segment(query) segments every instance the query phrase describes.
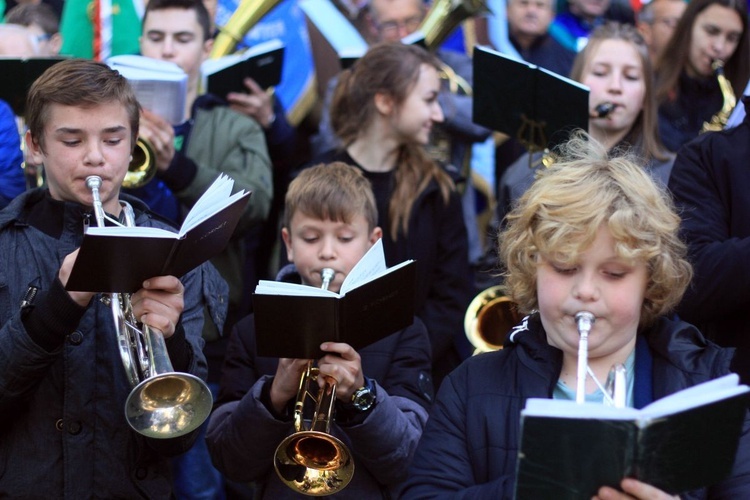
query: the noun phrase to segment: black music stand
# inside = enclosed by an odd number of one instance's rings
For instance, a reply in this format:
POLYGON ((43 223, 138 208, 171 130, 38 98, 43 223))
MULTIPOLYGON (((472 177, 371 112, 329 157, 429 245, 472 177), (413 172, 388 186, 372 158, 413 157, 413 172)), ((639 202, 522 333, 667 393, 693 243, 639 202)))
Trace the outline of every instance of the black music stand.
POLYGON ((493 50, 477 46, 473 54, 474 79, 473 122, 516 138, 529 152, 531 157, 536 152, 543 151, 548 152, 558 145, 568 140, 571 132, 576 129, 587 130, 589 117, 588 105, 589 90, 586 86, 537 66, 513 59, 493 50))

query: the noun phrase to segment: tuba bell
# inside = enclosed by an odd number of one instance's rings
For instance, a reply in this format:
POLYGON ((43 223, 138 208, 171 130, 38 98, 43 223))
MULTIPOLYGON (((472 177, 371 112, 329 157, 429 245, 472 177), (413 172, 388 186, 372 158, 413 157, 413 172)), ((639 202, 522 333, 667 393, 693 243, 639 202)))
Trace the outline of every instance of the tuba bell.
POLYGON ((226 24, 219 28, 219 34, 216 36, 210 56, 210 58, 214 59, 231 54, 248 31, 256 24, 271 10, 279 4, 282 0, 242 0, 226 24))
MULTIPOLYGON (((279 444, 274 455, 274 467, 281 481, 296 492, 310 496, 321 496, 334 494, 346 487, 353 477, 354 465, 350 451, 340 440, 329 433, 336 396, 336 380, 329 376, 322 376, 325 382, 319 389, 317 396, 311 393, 309 387, 311 380, 316 379, 320 376, 319 370, 310 360, 301 377, 294 409, 294 432, 279 444), (312 400, 315 404, 310 424, 306 429, 304 417, 305 404, 306 400, 312 400)), ((322 288, 327 289, 335 271, 325 267, 321 272, 323 280, 322 288)))
POLYGON ((522 320, 522 316, 518 311, 515 303, 503 293, 502 285, 497 285, 488 288, 477 295, 471 302, 466 312, 464 320, 465 333, 469 341, 475 348, 474 355, 502 349, 504 338, 508 331, 522 320))
MULTIPOLYGON (((201 379, 191 374, 175 372, 170 361, 162 332, 137 322, 133 312, 129 294, 121 293, 112 293, 102 295, 102 301, 111 307, 114 319, 118 347, 127 378, 133 388, 126 401, 125 412, 127 423, 137 432, 148 437, 165 439, 182 436, 198 428, 208 418, 212 405, 212 398, 209 388, 201 379)), ((118 225, 122 225, 105 214, 99 194, 102 179, 97 176, 88 176, 85 181, 92 194, 95 219, 98 226, 104 226, 106 219, 118 225)), ((135 226, 135 219, 132 207, 126 202, 121 201, 126 226, 135 226)))

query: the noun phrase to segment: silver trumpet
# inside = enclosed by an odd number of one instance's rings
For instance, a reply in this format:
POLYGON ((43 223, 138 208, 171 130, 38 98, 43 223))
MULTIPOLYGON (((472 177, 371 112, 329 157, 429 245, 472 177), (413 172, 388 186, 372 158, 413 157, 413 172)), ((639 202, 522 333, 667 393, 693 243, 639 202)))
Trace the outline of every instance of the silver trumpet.
POLYGON ((577 371, 577 378, 576 401, 579 404, 584 403, 586 390, 585 385, 588 363, 588 336, 595 321, 595 316, 591 313, 587 311, 581 311, 576 314, 575 318, 579 334, 578 360, 577 371))
MULTIPOLYGON (((121 293, 103 294, 102 301, 111 305, 120 354, 127 378, 133 388, 126 401, 125 410, 127 423, 137 432, 147 437, 167 439, 182 436, 198 428, 209 416, 212 405, 212 396, 205 382, 192 374, 175 372, 170 361, 162 332, 137 321, 133 313, 129 294, 121 293)), ((103 227, 106 219, 117 225, 135 226, 135 219, 132 207, 126 202, 121 201, 125 225, 105 214, 99 192, 102 181, 99 176, 88 176, 85 181, 92 193, 94 213, 97 225, 103 227)))
MULTIPOLYGON (((591 312, 584 311, 576 313, 575 318, 579 334, 576 399, 576 403, 584 403, 585 399, 585 382, 588 369, 588 336, 595 321, 595 317, 591 312)), ((611 400, 611 405, 617 408, 623 408, 626 406, 627 390, 627 376, 624 364, 617 364, 612 367, 610 371, 603 391, 610 402, 611 400)))

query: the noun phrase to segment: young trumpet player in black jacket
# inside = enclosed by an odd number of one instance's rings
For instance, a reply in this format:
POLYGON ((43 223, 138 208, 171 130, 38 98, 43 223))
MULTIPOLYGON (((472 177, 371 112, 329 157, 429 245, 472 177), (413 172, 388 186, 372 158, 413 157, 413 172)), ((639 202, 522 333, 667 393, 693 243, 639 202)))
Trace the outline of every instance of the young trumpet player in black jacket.
MULTIPOLYGON (((95 293, 65 291, 86 224, 96 224, 92 209, 93 197, 85 178, 94 175, 101 178, 100 197, 103 210, 115 218, 121 214, 120 189, 138 133, 139 105, 125 78, 102 63, 73 58, 54 65, 35 82, 28 93, 26 146, 32 161, 44 165, 48 187, 28 191, 13 200, 0 216, 0 350, 0 498, 170 498, 171 482, 166 456, 187 450, 195 440, 194 432, 177 438, 148 438, 131 430, 125 418, 125 402, 132 388, 121 359, 112 311, 95 293)), ((218 297, 226 297, 227 289, 212 266, 204 265, 180 278, 158 275, 147 280, 131 299, 136 319, 162 332, 174 370, 206 377, 201 335, 206 303, 219 322, 227 309, 219 307, 218 297)), ((134 206, 136 225, 169 227, 152 216, 135 198, 122 197, 134 206)))
MULTIPOLYGON (((656 399, 733 371, 734 349, 724 349, 706 340, 694 326, 665 316, 679 301, 692 276, 684 245, 678 238, 679 220, 665 191, 657 187, 643 167, 623 157, 609 158, 603 146, 576 137, 561 158, 531 186, 508 217, 507 229, 500 235, 500 255, 506 267, 506 290, 522 312, 536 311, 509 332, 504 349, 470 358, 446 378, 440 389, 410 471, 404 498, 513 498, 520 431, 520 412, 528 398, 576 399, 579 336, 575 316, 580 311, 588 311, 596 317, 588 338, 588 365, 591 375, 585 377, 585 401, 606 402, 607 396, 601 389, 613 364, 624 364, 627 370, 626 406, 641 408, 656 399)), ((681 498, 748 498, 750 494, 750 418, 746 415, 732 473, 724 481, 698 491, 678 492, 681 498)), ((609 487, 599 488, 596 498, 604 500, 676 498, 632 478, 622 478, 619 491, 609 487)))
MULTIPOLYGON (((337 380, 336 409, 330 432, 351 451, 355 473, 350 483, 335 494, 334 498, 395 498, 407 477, 407 470, 428 415, 428 407, 432 396, 430 342, 424 325, 416 318, 412 325, 358 351, 345 343, 325 342, 320 347, 327 354, 316 361, 321 373, 337 380)), ((238 481, 254 481, 258 489, 256 498, 305 498, 287 486, 274 471, 274 452, 283 440, 293 432, 293 409, 302 372, 308 363, 305 359, 278 359, 258 356, 256 352, 254 318, 250 316, 238 322, 231 336, 224 367, 219 397, 209 425, 207 440, 215 466, 229 478, 238 481)), ((381 236, 381 228, 376 225, 377 210, 370 183, 359 170, 340 162, 306 168, 290 185, 286 198, 286 212, 282 234, 290 264, 279 273, 279 280, 320 287, 324 267, 336 271, 328 289, 337 291, 352 268, 381 236)), ((305 487, 301 480, 297 487, 305 487)))

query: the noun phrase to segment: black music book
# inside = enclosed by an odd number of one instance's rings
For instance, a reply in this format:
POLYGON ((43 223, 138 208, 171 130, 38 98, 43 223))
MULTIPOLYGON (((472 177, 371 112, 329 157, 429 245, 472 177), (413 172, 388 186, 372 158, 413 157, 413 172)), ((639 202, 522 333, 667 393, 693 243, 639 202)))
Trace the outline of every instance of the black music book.
POLYGON ((589 91, 586 86, 540 67, 513 59, 493 50, 477 46, 473 56, 474 79, 473 122, 516 138, 531 152, 551 149, 567 140, 574 129, 588 130, 589 110, 589 91))
POLYGON ((205 80, 205 87, 208 92, 223 98, 230 92, 247 92, 244 82, 244 78, 251 77, 261 88, 266 89, 278 85, 281 80, 285 46, 280 40, 275 39, 257 45, 239 54, 233 54, 214 59, 205 60, 201 67, 201 72, 205 80))
POLYGON ((83 238, 79 252, 65 289, 76 291, 132 293, 142 288, 142 283, 149 278, 166 275, 179 277, 218 254, 225 248, 249 199, 250 193, 242 190, 232 194, 234 180, 222 174, 199 199, 190 211, 178 232, 152 227, 121 227, 117 226, 89 227, 83 238))
POLYGON ((45 72, 48 68, 67 58, 63 57, 44 57, 16 58, 0 57, 0 74, 5 76, 0 79, 0 98, 7 102, 17 116, 23 116, 25 112, 26 98, 28 91, 35 80, 45 72))
POLYGON ((578 404, 569 400, 529 399, 521 415, 521 441, 517 466, 516 499, 589 499, 602 486, 618 487, 624 477, 632 477, 657 487, 672 495, 716 484, 731 472, 748 406, 748 386, 738 384, 739 377, 734 373, 678 392, 654 402, 640 410, 629 408, 617 408, 591 403, 578 404))
POLYGON ((414 261, 410 260, 386 269, 381 240, 379 240, 356 265, 346 277, 339 293, 305 285, 261 280, 253 295, 254 317, 256 332, 256 347, 259 356, 308 359, 319 358, 324 354, 318 347, 325 341, 344 342, 358 350, 412 324, 414 316, 415 276, 416 266, 414 261))

